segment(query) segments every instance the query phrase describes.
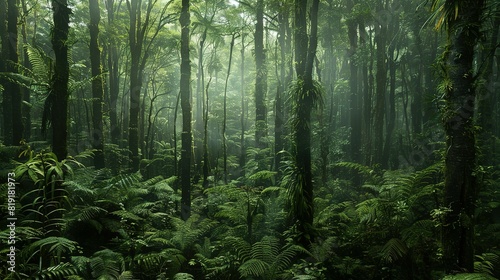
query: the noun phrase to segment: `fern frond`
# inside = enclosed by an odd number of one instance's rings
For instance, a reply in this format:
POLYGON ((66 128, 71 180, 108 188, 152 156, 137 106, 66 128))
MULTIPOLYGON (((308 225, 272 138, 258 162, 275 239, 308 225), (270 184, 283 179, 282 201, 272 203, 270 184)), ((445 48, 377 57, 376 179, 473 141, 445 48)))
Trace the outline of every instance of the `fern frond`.
POLYGON ((163 180, 164 180, 162 176, 157 176, 150 179, 146 180, 145 181, 141 183, 146 186, 152 186, 163 180))
POLYGON ((252 246, 246 241, 244 239, 231 236, 224 238, 224 244, 230 248, 231 248, 236 251, 237 255, 240 260, 245 261, 249 259, 251 252, 252 246))
POLYGON ((272 271, 275 273, 281 272, 290 267, 294 258, 298 255, 296 254, 303 253, 312 256, 312 255, 309 251, 302 247, 297 245, 289 245, 282 248, 281 248, 279 253, 274 259, 272 263, 272 271))
POLYGON ((474 263, 474 271, 478 273, 481 273, 489 275, 494 276, 495 264, 500 264, 500 258, 497 254, 491 253, 483 253, 483 254, 475 256, 476 260, 474 263))
POLYGON ((60 263, 60 264, 46 268, 36 276, 36 279, 70 279, 67 277, 77 274, 77 270, 72 264, 68 263, 60 263))
POLYGON ((257 259, 250 259, 242 264, 238 269, 238 270, 242 277, 247 277, 254 276, 258 277, 264 275, 269 269, 269 264, 261 260, 257 259))
POLYGON ((107 188, 118 189, 128 189, 135 185, 135 184, 139 182, 139 178, 137 174, 133 173, 134 174, 121 174, 113 178, 109 181, 109 187, 107 188))
POLYGON ((100 207, 96 206, 86 206, 82 207, 75 207, 73 212, 76 213, 67 218, 71 218, 72 220, 81 221, 88 221, 96 218, 104 214, 108 213, 108 211, 100 207))
POLYGON ((118 216, 123 219, 132 221, 137 222, 143 220, 142 218, 128 211, 124 210, 118 210, 110 213, 118 216))
POLYGON ((177 273, 175 274, 173 279, 176 280, 194 280, 194 276, 188 273, 177 273))
POLYGON ((382 178, 372 169, 368 167, 358 163, 350 162, 342 162, 334 164, 334 167, 344 168, 348 169, 353 170, 364 176, 369 179, 369 181, 375 184, 379 184, 381 182, 382 178))
POLYGON ((118 279, 124 270, 124 260, 121 254, 108 249, 95 252, 90 260, 90 266, 92 270, 92 276, 97 279, 103 278, 105 279, 110 277, 113 279, 118 279))
POLYGON ((497 278, 487 275, 488 274, 474 273, 460 273, 462 274, 450 275, 446 276, 440 280, 494 280, 497 278))
POLYGON ((134 278, 133 273, 130 271, 123 271, 119 276, 117 279, 118 280, 133 280, 134 278))
POLYGON ((248 177, 251 180, 265 180, 270 179, 277 174, 277 172, 265 170, 261 170, 263 171, 259 171, 253 174, 248 177))
POLYGON ((309 275, 297 275, 293 277, 292 280, 313 280, 317 279, 316 277, 309 275))
POLYGON ((262 240, 257 242, 252 245, 251 253, 251 257, 257 259, 261 260, 268 264, 274 263, 276 257, 279 253, 280 248, 278 239, 273 237, 266 236, 262 240))
POLYGON ((398 260, 404 256, 407 253, 408 249, 405 243, 399 239, 397 238, 392 238, 384 245, 381 251, 381 256, 382 260, 388 263, 392 263, 398 260))
POLYGON ((421 220, 417 221, 409 227, 406 228, 401 231, 402 240, 411 248, 419 245, 422 239, 428 239, 433 237, 433 232, 435 229, 435 222, 431 220, 421 220))

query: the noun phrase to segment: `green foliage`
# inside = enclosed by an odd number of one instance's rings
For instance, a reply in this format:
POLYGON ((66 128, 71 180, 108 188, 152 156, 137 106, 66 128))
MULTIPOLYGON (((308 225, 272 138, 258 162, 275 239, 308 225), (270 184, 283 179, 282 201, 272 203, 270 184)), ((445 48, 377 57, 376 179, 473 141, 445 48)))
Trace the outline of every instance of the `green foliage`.
POLYGON ((441 280, 492 280, 497 278, 495 278, 485 274, 475 273, 460 273, 462 274, 450 275, 446 276, 441 280))
POLYGON ((476 260, 474 263, 474 271, 478 273, 486 274, 492 276, 494 276, 495 267, 499 265, 500 265, 500 258, 497 254, 493 253, 484 253, 480 255, 476 255, 476 260))
POLYGON ((44 279, 80 279, 82 278, 73 278, 76 273, 76 269, 69 263, 59 263, 59 264, 47 268, 34 277, 35 280, 44 279))
POLYGON ((53 258, 59 263, 63 255, 69 254, 73 252, 77 249, 77 243, 66 238, 60 237, 50 236, 34 242, 29 245, 22 253, 28 255, 27 262, 32 257, 36 255, 47 254, 53 258))
POLYGON ((293 258, 299 254, 309 254, 309 252, 300 246, 291 244, 286 244, 282 246, 277 238, 266 236, 261 240, 252 244, 250 244, 241 238, 227 237, 225 242, 236 251, 238 258, 241 263, 238 269, 241 277, 248 278, 253 276, 262 279, 279 279, 283 277, 283 272, 292 265, 293 258))
POLYGON ((107 249, 95 252, 90 258, 79 256, 72 257, 72 262, 78 270, 79 274, 87 279, 117 279, 129 280, 134 279, 131 272, 125 270, 125 262, 122 254, 107 249))
POLYGON ((192 275, 188 273, 176 273, 174 276, 173 280, 194 280, 194 279, 193 275, 192 275))
POLYGON ((387 263, 391 263, 396 261, 400 259, 406 255, 408 251, 408 249, 405 243, 401 240, 397 238, 392 238, 383 246, 381 252, 380 252, 382 260, 387 263))

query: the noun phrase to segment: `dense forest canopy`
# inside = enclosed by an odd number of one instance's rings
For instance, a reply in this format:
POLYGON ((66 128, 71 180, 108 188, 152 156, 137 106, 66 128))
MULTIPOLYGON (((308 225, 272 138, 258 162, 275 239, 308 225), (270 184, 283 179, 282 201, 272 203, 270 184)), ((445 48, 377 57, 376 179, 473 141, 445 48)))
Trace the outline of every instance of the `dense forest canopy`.
POLYGON ((0 0, 0 90, 2 97, 0 120, 0 194, 3 279, 498 279, 500 275, 500 101, 499 64, 500 6, 497 0, 205 0, 0 0))

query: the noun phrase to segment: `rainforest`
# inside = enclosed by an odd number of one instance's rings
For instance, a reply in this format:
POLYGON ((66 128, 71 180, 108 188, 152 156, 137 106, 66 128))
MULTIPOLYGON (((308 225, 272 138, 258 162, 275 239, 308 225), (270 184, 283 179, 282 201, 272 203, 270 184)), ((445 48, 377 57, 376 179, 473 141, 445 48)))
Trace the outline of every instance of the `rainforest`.
POLYGON ((351 280, 391 279, 398 280, 485 280, 500 279, 500 1, 494 0, 39 0, 0 0, 0 279, 64 279, 75 280, 148 279, 351 280))

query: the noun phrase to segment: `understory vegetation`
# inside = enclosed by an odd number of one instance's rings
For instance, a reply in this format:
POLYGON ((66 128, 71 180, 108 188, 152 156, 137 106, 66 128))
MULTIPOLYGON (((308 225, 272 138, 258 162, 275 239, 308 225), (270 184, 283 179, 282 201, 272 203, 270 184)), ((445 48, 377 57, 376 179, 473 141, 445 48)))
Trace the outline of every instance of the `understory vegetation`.
POLYGON ((0 0, 0 279, 136 280, 238 280, 481 280, 500 279, 500 61, 500 0, 29 0, 0 0))
MULTIPOLYGON (((180 195, 177 176, 144 178, 140 172, 131 174, 113 174, 110 169, 95 170, 80 164, 91 154, 83 154, 79 158, 58 162, 53 153, 25 150, 14 170, 24 187, 18 190, 17 212, 16 273, 1 275, 6 279, 268 279, 438 279, 445 277, 440 269, 441 254, 440 229, 449 208, 442 204, 443 165, 440 161, 420 170, 411 168, 392 171, 375 170, 356 163, 340 162, 328 168, 335 175, 324 185, 319 185, 314 202, 315 212, 314 222, 315 240, 307 249, 294 243, 296 230, 287 212, 292 194, 288 186, 294 184, 293 163, 286 161, 282 167, 283 177, 279 180, 276 172, 258 171, 224 185, 219 178, 212 178, 208 188, 193 184, 192 216, 186 222, 179 218, 180 195), (349 177, 361 178, 363 185, 355 189, 349 177)), ((498 171, 481 170, 482 187, 477 204, 475 273, 448 276, 442 279, 495 279, 500 273, 500 248, 491 244, 500 244, 499 196, 498 171)), ((0 189, 2 213, 6 213, 7 184, 0 189)), ((9 228, 0 233, 2 240, 8 239, 9 228)))

